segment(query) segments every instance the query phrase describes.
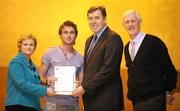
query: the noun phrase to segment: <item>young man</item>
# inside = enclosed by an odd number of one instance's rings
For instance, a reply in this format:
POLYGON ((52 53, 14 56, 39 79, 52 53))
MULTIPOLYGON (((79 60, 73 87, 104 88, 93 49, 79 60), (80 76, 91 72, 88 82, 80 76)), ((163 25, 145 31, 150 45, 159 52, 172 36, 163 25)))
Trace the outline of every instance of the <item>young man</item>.
POLYGON ((75 96, 83 95, 84 110, 87 111, 119 111, 123 109, 124 109, 123 95, 122 80, 121 82, 120 71, 120 65, 122 57, 123 49, 123 43, 120 36, 116 33, 111 30, 106 24, 107 24, 106 15, 106 11, 104 7, 102 6, 93 6, 88 10, 87 15, 88 20, 90 29, 92 30, 93 34, 87 39, 85 47, 84 64, 84 75, 82 84, 74 91, 72 95, 75 96))
POLYGON ((167 96, 167 102, 171 104, 173 99, 172 94, 171 95, 172 90, 176 88, 177 74, 177 73, 173 64, 169 56, 167 48, 163 42, 158 37, 148 34, 146 34, 141 31, 141 25, 142 21, 140 15, 134 10, 128 10, 124 12, 123 19, 123 24, 129 35, 131 40, 126 44, 125 49, 125 55, 126 65, 128 69, 128 98, 132 101, 133 105, 133 110, 136 111, 166 111, 166 94, 167 96))
MULTIPOLYGON (((57 66, 75 66, 76 68, 77 80, 82 81, 82 66, 83 60, 81 55, 75 50, 73 46, 75 43, 76 38, 78 33, 77 27, 73 22, 69 21, 66 21, 60 26, 59 31, 60 38, 62 42, 62 45, 58 47, 55 47, 51 48, 43 55, 42 60, 41 66, 39 72, 40 73, 42 82, 50 86, 50 87, 54 87, 54 80, 55 82, 54 73, 54 67, 57 66)), ((45 105, 43 109, 45 111, 78 111, 79 109, 78 98, 67 95, 60 95, 58 96, 50 97, 46 97, 46 101, 45 105)))

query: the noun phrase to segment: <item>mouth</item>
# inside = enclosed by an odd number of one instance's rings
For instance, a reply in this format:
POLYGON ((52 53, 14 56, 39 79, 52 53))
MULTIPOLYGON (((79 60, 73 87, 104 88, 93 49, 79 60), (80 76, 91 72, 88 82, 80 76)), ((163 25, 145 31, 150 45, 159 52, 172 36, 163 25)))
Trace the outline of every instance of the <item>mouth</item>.
POLYGON ((93 29, 96 29, 98 27, 96 26, 92 26, 93 29))
POLYGON ((94 30, 95 29, 99 26, 96 24, 91 24, 91 26, 94 30))
POLYGON ((127 29, 129 30, 134 30, 134 26, 133 28, 132 26, 127 29))
POLYGON ((132 28, 129 28, 128 31, 134 31, 136 29, 132 28))

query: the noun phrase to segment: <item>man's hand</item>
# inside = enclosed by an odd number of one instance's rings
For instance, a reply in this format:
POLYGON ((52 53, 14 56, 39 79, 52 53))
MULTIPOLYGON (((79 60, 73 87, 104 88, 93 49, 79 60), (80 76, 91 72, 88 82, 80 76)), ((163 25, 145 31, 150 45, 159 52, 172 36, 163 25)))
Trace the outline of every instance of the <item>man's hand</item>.
POLYGON ((81 85, 76 89, 76 90, 72 92, 71 96, 77 97, 78 96, 82 96, 85 92, 85 91, 81 85))
POLYGON ((80 85, 80 81, 74 81, 75 85, 76 83, 76 87, 77 89, 80 85))
POLYGON ((173 104, 175 100, 174 96, 172 95, 175 95, 171 93, 167 93, 166 96, 166 103, 170 105, 174 105, 173 104))

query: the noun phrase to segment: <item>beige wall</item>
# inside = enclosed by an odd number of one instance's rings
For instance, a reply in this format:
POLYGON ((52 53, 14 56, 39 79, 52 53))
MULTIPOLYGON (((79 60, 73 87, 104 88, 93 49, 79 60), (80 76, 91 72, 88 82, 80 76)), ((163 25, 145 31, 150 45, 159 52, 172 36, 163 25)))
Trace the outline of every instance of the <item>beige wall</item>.
MULTIPOLYGON (((78 25, 79 33, 75 47, 82 55, 84 52, 84 44, 86 39, 91 33, 88 26, 86 17, 86 13, 88 9, 91 5, 103 5, 107 8, 108 18, 108 24, 111 28, 119 33, 123 38, 124 43, 128 43, 127 42, 129 38, 127 34, 122 26, 121 21, 122 14, 125 10, 130 8, 137 10, 141 13, 143 20, 142 30, 148 33, 152 33, 158 36, 166 43, 173 61, 178 69, 180 69, 180 62, 177 60, 180 56, 180 51, 177 51, 178 47, 180 43, 180 35, 179 31, 180 27, 179 15, 180 11, 180 0, 64 0, 4 0, 0 0, 0 52, 0 66, 7 66, 10 59, 17 53, 16 42, 19 37, 21 33, 28 32, 32 32, 37 36, 38 42, 38 46, 33 58, 36 64, 39 65, 42 54, 46 51, 48 47, 53 46, 59 46, 60 42, 57 32, 60 24, 64 21, 69 19, 74 21, 78 25)), ((123 60, 122 67, 125 68, 124 59, 123 60)))

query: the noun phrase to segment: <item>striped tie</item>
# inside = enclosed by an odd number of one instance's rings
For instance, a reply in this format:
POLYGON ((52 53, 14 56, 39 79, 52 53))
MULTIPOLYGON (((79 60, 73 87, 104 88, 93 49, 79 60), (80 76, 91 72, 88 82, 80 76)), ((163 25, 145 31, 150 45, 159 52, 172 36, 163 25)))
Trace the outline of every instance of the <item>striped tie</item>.
POLYGON ((130 43, 131 47, 130 54, 131 60, 133 61, 135 57, 135 42, 131 41, 130 43))
POLYGON ((97 41, 97 36, 95 35, 92 40, 87 53, 87 61, 89 57, 97 41))

